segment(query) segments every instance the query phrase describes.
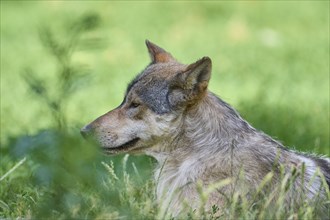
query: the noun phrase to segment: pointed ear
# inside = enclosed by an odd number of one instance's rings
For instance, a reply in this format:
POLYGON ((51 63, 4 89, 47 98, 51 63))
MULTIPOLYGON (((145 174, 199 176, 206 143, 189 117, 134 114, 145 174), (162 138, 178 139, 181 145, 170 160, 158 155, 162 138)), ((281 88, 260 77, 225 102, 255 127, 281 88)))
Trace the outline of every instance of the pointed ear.
POLYGON ((169 53, 160 47, 153 43, 147 40, 146 41, 146 45, 148 49, 150 57, 151 57, 152 63, 164 63, 172 61, 176 61, 175 60, 170 53, 169 53))
POLYGON ((188 66, 184 72, 179 75, 179 76, 183 82, 184 88, 187 89, 193 89, 197 92, 201 92, 207 89, 208 83, 210 79, 212 66, 212 62, 210 58, 208 57, 203 57, 203 58, 188 66))
POLYGON ((211 74, 211 70, 212 66, 211 59, 207 57, 205 57, 188 66, 185 71, 177 74, 174 78, 171 83, 172 84, 168 98, 170 104, 173 108, 185 106, 194 103, 198 100, 202 99, 206 93, 211 74))

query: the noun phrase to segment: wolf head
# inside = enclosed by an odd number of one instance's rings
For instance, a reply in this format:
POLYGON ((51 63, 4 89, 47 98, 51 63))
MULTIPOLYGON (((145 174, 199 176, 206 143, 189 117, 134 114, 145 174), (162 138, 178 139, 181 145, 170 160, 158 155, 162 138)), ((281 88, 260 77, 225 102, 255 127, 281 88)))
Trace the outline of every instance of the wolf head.
POLYGON ((205 96, 207 92, 207 88, 211 73, 211 61, 209 57, 204 57, 196 62, 189 65, 185 65, 180 63, 169 53, 163 49, 147 40, 146 43, 151 59, 151 63, 128 85, 124 99, 120 106, 101 116, 80 130, 83 136, 90 136, 97 140, 106 153, 112 154, 126 152, 143 152, 147 150, 159 148, 172 140, 180 130, 186 112, 198 105, 205 96))

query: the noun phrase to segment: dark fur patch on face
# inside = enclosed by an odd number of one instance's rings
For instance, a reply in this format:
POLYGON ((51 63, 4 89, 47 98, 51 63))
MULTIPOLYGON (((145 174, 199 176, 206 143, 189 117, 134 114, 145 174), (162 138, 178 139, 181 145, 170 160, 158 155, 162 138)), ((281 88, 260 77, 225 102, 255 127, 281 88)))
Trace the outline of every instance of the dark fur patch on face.
MULTIPOLYGON (((168 99, 169 88, 169 84, 166 80, 159 78, 154 77, 152 78, 147 76, 147 73, 141 73, 127 86, 126 97, 132 89, 134 91, 148 108, 149 108, 154 112, 158 114, 164 114, 170 112, 170 105, 168 99)), ((126 96, 124 101, 125 103, 126 96)))
POLYGON ((146 73, 142 72, 140 73, 132 80, 131 81, 128 85, 126 90, 124 100, 122 102, 119 107, 123 105, 126 101, 127 96, 130 91, 139 80, 139 79, 146 73))
POLYGON ((131 81, 127 87, 125 99, 123 103, 125 103, 127 98, 131 92, 137 95, 142 102, 149 108, 154 112, 158 114, 164 114, 170 112, 171 106, 168 99, 171 83, 175 75, 182 72, 186 67, 185 65, 175 62, 171 62, 169 63, 155 64, 151 64, 131 81))
POLYGON ((170 107, 167 96, 168 96, 169 88, 168 82, 164 81, 166 80, 161 80, 157 79, 156 80, 152 80, 147 84, 142 87, 138 87, 140 88, 136 91, 137 94, 146 105, 153 111, 158 114, 163 114, 167 113, 171 110, 170 107))

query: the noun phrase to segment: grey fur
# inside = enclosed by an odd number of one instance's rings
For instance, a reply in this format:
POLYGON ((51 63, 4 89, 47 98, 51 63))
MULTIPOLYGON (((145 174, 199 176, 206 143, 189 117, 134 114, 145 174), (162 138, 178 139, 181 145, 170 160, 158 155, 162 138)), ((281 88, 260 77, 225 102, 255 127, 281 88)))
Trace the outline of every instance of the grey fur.
MULTIPOLYGON (((148 49, 153 62, 140 74, 136 77, 128 87, 124 102, 116 109, 100 117, 89 125, 82 129, 83 134, 93 133, 108 153, 139 152, 155 157, 159 164, 154 176, 157 183, 157 196, 162 206, 162 211, 176 215, 184 210, 183 202, 188 201, 191 208, 197 208, 201 204, 197 187, 199 181, 205 190, 211 185, 223 180, 232 179, 231 183, 209 194, 205 209, 209 209, 213 204, 224 205, 227 197, 237 192, 249 198, 259 185, 265 176, 271 172, 274 174, 269 185, 269 190, 275 190, 275 200, 278 196, 276 189, 279 185, 283 174, 287 178, 294 178, 292 171, 304 173, 292 183, 293 187, 288 191, 284 201, 288 206, 293 204, 300 205, 304 202, 303 193, 310 199, 314 199, 319 193, 321 198, 328 199, 320 176, 315 174, 319 167, 329 185, 330 179, 330 158, 306 155, 289 150, 280 143, 262 132, 255 129, 247 122, 229 105, 212 93, 206 90, 211 72, 211 60, 206 57, 190 65, 184 65, 178 62, 168 53, 163 49, 154 44, 147 42, 148 49), (134 139, 134 146, 124 147, 134 139), (243 171, 244 178, 239 177, 243 171)), ((329 207, 322 205, 321 210, 327 211, 329 207)))

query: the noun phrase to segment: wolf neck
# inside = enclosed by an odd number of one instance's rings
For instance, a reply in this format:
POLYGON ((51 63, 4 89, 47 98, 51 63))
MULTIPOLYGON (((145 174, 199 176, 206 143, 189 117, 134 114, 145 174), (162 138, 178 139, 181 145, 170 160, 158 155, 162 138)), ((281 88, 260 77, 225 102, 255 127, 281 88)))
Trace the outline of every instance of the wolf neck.
POLYGON ((244 120, 239 115, 234 109, 213 94, 212 93, 208 93, 198 106, 188 112, 184 121, 185 137, 189 141, 192 148, 196 149, 207 150, 204 148, 212 148, 218 151, 226 150, 233 142, 238 143, 242 137, 247 137, 257 132, 257 131, 244 120))
MULTIPOLYGON (((231 169, 232 164, 230 161, 235 153, 236 149, 244 146, 248 141, 243 139, 247 139, 259 133, 241 118, 237 112, 228 105, 211 93, 208 93, 199 104, 191 109, 180 119, 180 126, 173 131, 173 140, 161 145, 158 152, 149 152, 148 154, 154 157, 158 160, 159 166, 155 173, 155 177, 157 184, 157 197, 160 198, 167 195, 171 195, 177 189, 201 180, 205 183, 213 182, 230 177, 232 174, 233 169, 231 169)), ((233 162, 239 164, 239 160, 234 159, 233 162)))
POLYGON ((150 153, 159 161, 161 167, 172 167, 171 163, 176 165, 189 161, 194 164, 193 160, 206 161, 215 156, 227 157, 233 147, 239 147, 243 146, 248 142, 247 140, 257 136, 260 138, 264 138, 263 134, 257 131, 244 120, 239 115, 234 109, 213 94, 209 92, 198 105, 191 109, 180 119, 181 123, 180 128, 175 130, 176 134, 173 134, 173 140, 168 143, 163 143, 162 151, 150 153))

